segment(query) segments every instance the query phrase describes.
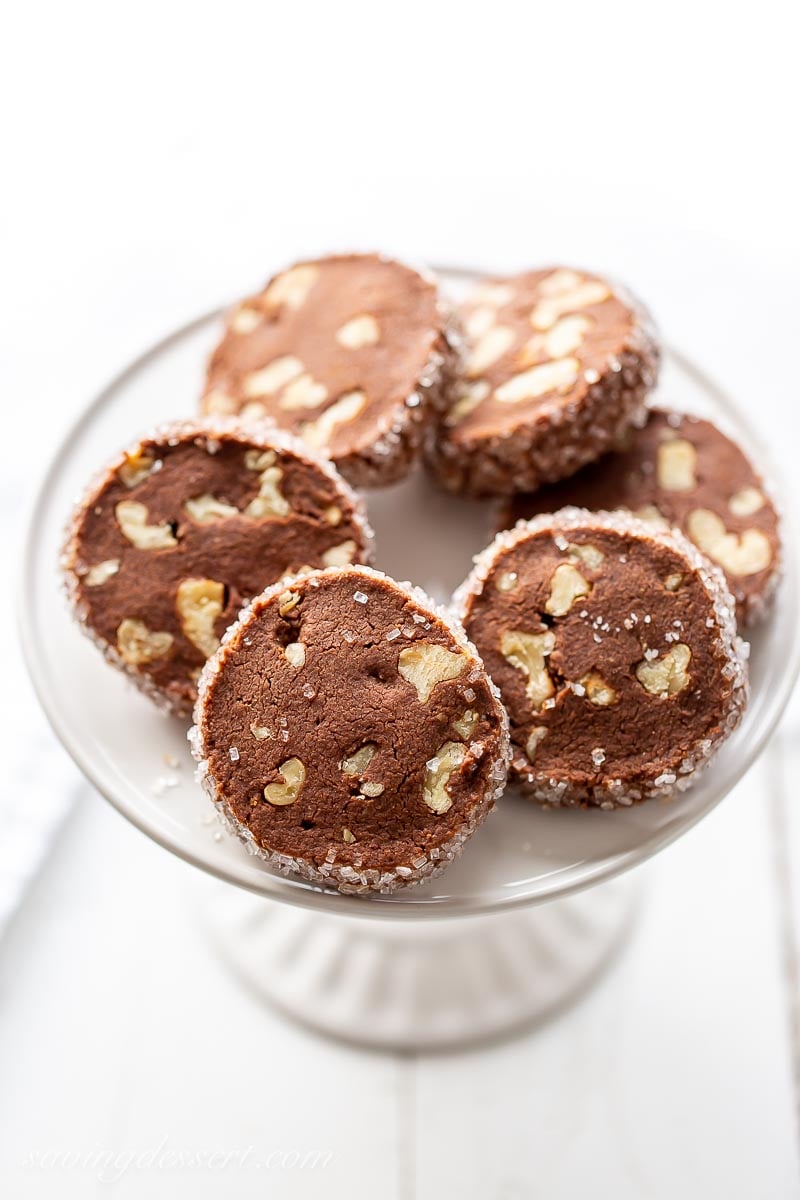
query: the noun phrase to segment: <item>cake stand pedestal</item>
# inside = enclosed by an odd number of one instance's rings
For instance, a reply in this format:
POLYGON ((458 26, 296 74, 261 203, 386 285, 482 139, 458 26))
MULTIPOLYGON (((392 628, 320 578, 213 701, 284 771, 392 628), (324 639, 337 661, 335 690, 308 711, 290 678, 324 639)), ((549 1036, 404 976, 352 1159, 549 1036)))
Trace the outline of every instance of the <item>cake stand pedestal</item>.
POLYGON ((220 954, 258 995, 293 1018, 318 1031, 362 1045, 411 1051, 452 1048, 501 1036, 535 1023, 572 1001, 610 963, 630 927, 639 891, 638 877, 628 875, 571 896, 519 910, 478 917, 377 920, 335 915, 280 904, 219 884, 204 911, 204 921, 220 954))

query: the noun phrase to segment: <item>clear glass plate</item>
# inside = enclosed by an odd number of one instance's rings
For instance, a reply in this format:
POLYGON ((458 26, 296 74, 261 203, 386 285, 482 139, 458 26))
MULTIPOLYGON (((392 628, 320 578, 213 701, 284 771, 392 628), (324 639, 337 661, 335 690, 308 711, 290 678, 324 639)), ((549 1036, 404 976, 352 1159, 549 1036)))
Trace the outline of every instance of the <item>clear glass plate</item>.
MULTIPOLYGON (((103 659, 70 618, 61 590, 57 563, 63 529, 74 501, 98 467, 119 448, 155 423, 195 413, 207 354, 219 334, 220 309, 169 335, 127 368, 93 402, 68 433, 44 479, 30 523, 24 567, 21 613, 24 648, 37 692, 56 733, 89 780, 126 817, 162 846, 211 874, 259 894, 292 903, 362 916, 415 916, 479 914, 549 900, 609 878, 647 858, 695 824, 722 799, 760 753, 791 692, 800 656, 797 571, 792 530, 784 526, 785 573, 771 617, 752 634, 752 697, 743 722, 696 785, 674 802, 653 801, 625 811, 545 811, 509 790, 457 862, 438 879, 389 897, 348 898, 273 873, 219 826, 211 806, 194 781, 184 724, 161 714, 103 659)), ((377 534, 377 566, 395 577, 414 581, 442 602, 469 571, 472 557, 489 540, 493 514, 487 506, 442 495, 419 471, 403 484, 368 495, 369 514, 377 534)), ((744 411, 679 353, 668 352, 656 400, 711 416, 739 436, 772 484, 780 504, 785 494, 744 411)), ((455 295, 477 276, 465 269, 439 269, 446 290, 455 295)))

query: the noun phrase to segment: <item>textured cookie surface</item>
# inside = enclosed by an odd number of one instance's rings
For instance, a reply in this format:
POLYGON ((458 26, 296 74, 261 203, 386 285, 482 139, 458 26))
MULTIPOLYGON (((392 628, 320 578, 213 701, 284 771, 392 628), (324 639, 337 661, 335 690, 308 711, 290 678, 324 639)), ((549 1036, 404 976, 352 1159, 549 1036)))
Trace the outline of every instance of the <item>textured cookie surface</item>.
POLYGON ((713 561, 723 569, 736 602, 739 621, 744 624, 762 614, 777 581, 780 553, 778 518, 758 473, 740 448, 710 422, 690 415, 655 409, 644 427, 631 431, 624 448, 609 454, 570 478, 532 494, 515 496, 503 511, 503 527, 542 512, 553 512, 566 505, 605 510, 624 508, 660 527, 676 525, 713 561))
POLYGON ((423 430, 436 406, 445 402, 453 354, 446 337, 446 318, 434 281, 399 263, 376 255, 347 255, 301 263, 274 277, 261 293, 244 301, 229 315, 225 335, 209 361, 202 411, 238 414, 244 419, 267 417, 333 459, 347 478, 361 487, 391 482, 406 474, 420 447, 423 430))
POLYGON ((626 514, 597 514, 566 508, 552 516, 544 515, 497 536, 458 595, 467 631, 476 644, 508 710, 514 754, 512 767, 520 783, 536 798, 546 803, 616 807, 684 788, 738 722, 747 697, 742 647, 735 635, 733 603, 718 569, 710 567, 691 543, 680 534, 657 532, 626 514))
POLYGON ((465 304, 463 313, 469 344, 463 379, 429 446, 429 458, 440 480, 448 489, 475 495, 506 495, 567 476, 611 447, 630 424, 640 418, 644 399, 656 380, 660 355, 645 312, 604 279, 565 268, 533 271, 483 284, 465 304))
POLYGON ((451 860, 483 818, 506 781, 508 741, 505 713, 477 655, 452 620, 436 613, 426 597, 368 569, 344 568, 311 574, 263 593, 243 615, 203 673, 195 715, 194 748, 205 788, 250 849, 281 870, 335 885, 344 891, 391 890, 434 874, 451 860))
POLYGON ((82 624, 113 664, 122 668, 148 693, 178 715, 191 712, 199 671, 244 603, 281 577, 299 570, 369 559, 372 539, 358 499, 331 466, 279 432, 241 431, 228 421, 175 423, 156 432, 116 459, 92 487, 74 515, 63 562, 70 593, 82 624))

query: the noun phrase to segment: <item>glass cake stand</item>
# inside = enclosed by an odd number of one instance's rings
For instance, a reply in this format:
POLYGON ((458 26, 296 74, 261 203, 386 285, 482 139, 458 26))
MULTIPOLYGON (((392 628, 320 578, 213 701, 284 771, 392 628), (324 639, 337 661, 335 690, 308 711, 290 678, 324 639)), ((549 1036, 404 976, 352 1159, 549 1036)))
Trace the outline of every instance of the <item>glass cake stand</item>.
MULTIPOLYGON (((22 585, 21 623, 25 653, 38 696, 57 735, 90 782, 129 820, 160 845, 219 880, 206 919, 223 956, 268 1000, 321 1031, 362 1043, 412 1049, 454 1045, 510 1032, 563 1005, 597 974, 621 942, 635 907, 635 891, 627 872, 685 833, 720 801, 760 754, 788 699, 800 662, 797 566, 789 520, 784 524, 785 572, 771 616, 752 634, 752 697, 742 723, 697 784, 680 798, 613 812, 545 811, 509 790, 457 862, 435 881, 390 896, 346 897, 272 872, 223 829, 193 776, 184 723, 161 714, 102 658, 73 622, 61 592, 57 564, 63 529, 75 498, 105 459, 154 423, 195 413, 207 353, 219 335, 219 309, 172 333, 126 368, 87 408, 67 434, 42 482, 29 527, 22 585)), ((397 578, 419 584, 440 601, 446 600, 490 535, 492 515, 487 506, 443 495, 418 471, 410 480, 368 496, 369 514, 377 535, 377 566, 397 578)), ((657 400, 712 417, 743 440, 782 500, 780 482, 744 413, 701 371, 674 350, 667 354, 657 400)), ((477 276, 466 269, 440 268, 444 285, 454 296, 477 276)))

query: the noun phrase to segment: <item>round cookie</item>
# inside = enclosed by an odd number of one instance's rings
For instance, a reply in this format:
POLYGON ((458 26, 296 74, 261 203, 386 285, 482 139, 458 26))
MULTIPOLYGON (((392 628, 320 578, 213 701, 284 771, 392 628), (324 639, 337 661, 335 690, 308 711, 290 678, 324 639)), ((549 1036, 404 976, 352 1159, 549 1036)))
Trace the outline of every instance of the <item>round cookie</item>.
POLYGON ((224 336, 209 360, 202 412, 237 414, 244 420, 269 418, 328 456, 354 485, 369 487, 393 483, 406 475, 419 452, 424 432, 436 409, 447 404, 456 358, 448 329, 449 314, 442 304, 435 280, 384 256, 350 254, 300 263, 275 276, 261 293, 242 302, 228 317, 224 336))
POLYGON ((736 636, 733 603, 721 573, 679 531, 659 532, 630 516, 567 508, 553 515, 542 515, 497 536, 456 596, 465 625, 500 690, 509 715, 513 751, 512 770, 525 791, 544 804, 614 808, 685 789, 740 720, 747 696, 745 648, 736 636))
POLYGON ((529 495, 516 495, 502 511, 502 528, 542 512, 553 512, 566 505, 607 510, 623 508, 662 527, 677 526, 712 560, 723 569, 735 600, 739 623, 743 626, 764 615, 779 576, 780 544, 778 515, 757 472, 740 447, 710 422, 691 415, 668 410, 653 409, 645 426, 631 431, 624 447, 603 457, 570 478, 529 495))
POLYGON ((420 592, 367 568, 351 567, 315 572, 264 592, 243 613, 201 675, 192 741, 201 781, 228 825, 252 851, 280 870, 348 892, 390 891, 436 874, 455 858, 504 788, 509 754, 507 720, 496 691, 462 629, 420 592))
POLYGON ((602 278, 562 267, 535 271, 483 283, 465 304, 462 312, 470 344, 455 402, 440 418, 427 450, 428 461, 446 489, 473 496, 508 495, 568 476, 612 447, 631 424, 643 418, 643 401, 656 382, 660 355, 648 315, 629 296, 602 278))
POLYGON ((113 665, 123 670, 161 706, 179 716, 191 713, 199 671, 244 603, 283 576, 316 567, 370 559, 373 539, 359 500, 329 464, 286 435, 268 428, 243 430, 228 419, 210 421, 177 423, 162 427, 117 457, 91 486, 73 516, 62 560, 69 595, 80 623, 113 665))

